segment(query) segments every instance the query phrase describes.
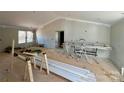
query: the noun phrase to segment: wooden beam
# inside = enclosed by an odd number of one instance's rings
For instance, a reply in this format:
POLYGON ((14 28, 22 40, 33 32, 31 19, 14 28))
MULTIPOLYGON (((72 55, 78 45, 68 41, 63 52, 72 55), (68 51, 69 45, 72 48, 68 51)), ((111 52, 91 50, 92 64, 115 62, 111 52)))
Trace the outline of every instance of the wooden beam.
POLYGON ((27 77, 27 64, 25 65, 24 76, 24 81, 26 81, 27 77))
POLYGON ((31 61, 29 59, 27 62, 28 68, 29 78, 32 83, 34 81, 33 76, 32 68, 31 63, 31 61))
POLYGON ((40 71, 42 71, 43 62, 43 58, 41 54, 41 58, 40 62, 41 60, 40 65, 40 71))
POLYGON ((49 70, 47 57, 46 53, 44 53, 44 57, 46 66, 47 74, 49 74, 49 70))
POLYGON ((13 71, 14 58, 14 50, 15 44, 15 40, 13 40, 12 43, 12 56, 11 67, 11 71, 13 71))
POLYGON ((34 63, 34 69, 38 68, 36 67, 35 56, 33 56, 32 59, 32 63, 34 63))

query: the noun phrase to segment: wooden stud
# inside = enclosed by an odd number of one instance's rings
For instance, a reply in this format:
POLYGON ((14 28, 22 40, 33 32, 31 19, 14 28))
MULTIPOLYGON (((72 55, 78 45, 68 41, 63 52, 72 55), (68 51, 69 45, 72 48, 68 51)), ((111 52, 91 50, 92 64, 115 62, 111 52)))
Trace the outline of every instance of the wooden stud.
POLYGON ((32 57, 32 60, 34 65, 34 69, 38 68, 36 66, 35 57, 36 56, 32 57))
POLYGON ((14 53, 15 41, 13 39, 12 44, 12 56, 11 67, 11 71, 13 71, 14 58, 14 53))
POLYGON ((24 77, 24 82, 26 80, 27 76, 27 63, 25 66, 24 77))
POLYGON ((124 76, 124 67, 122 67, 121 70, 121 75, 124 76))
POLYGON ((15 41, 13 39, 12 44, 12 56, 14 56, 14 49, 15 41))
POLYGON ((49 74, 49 69, 48 65, 47 56, 45 52, 44 57, 46 66, 47 74, 49 74))
POLYGON ((34 81, 33 76, 32 68, 31 63, 31 61, 29 59, 27 62, 28 68, 29 78, 32 83, 34 81))
POLYGON ((42 55, 41 57, 41 62, 40 67, 40 71, 42 71, 43 61, 42 55))

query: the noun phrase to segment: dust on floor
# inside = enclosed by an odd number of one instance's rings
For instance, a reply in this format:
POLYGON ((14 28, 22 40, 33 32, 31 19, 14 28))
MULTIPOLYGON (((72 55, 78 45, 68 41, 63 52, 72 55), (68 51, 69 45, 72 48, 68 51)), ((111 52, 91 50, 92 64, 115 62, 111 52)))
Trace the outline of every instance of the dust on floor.
POLYGON ((60 50, 56 49, 41 49, 44 50, 47 54, 48 58, 52 59, 65 63, 73 65, 81 68, 85 68, 89 70, 95 74, 96 76, 97 81, 104 82, 112 82, 116 81, 118 82, 120 81, 120 77, 121 77, 119 72, 117 68, 113 65, 111 61, 107 59, 103 59, 94 57, 89 57, 88 63, 85 59, 86 58, 78 60, 75 58, 73 58, 60 50))
MULTIPOLYGON (((24 82, 24 73, 25 62, 21 61, 20 59, 16 58, 15 59, 13 71, 14 72, 10 71, 11 55, 12 54, 4 53, 0 53, 0 82, 24 82)), ((33 74, 35 83, 36 82, 65 82, 69 81, 65 79, 64 78, 52 73, 51 73, 48 75, 47 75, 45 70, 42 70, 42 72, 39 71, 39 68, 35 69, 33 69, 33 74)), ((27 80, 25 82, 28 82, 29 81, 28 77, 27 80)))
MULTIPOLYGON (((96 76, 97 81, 103 82, 107 82, 120 81, 120 77, 121 77, 119 72, 117 68, 113 65, 111 61, 107 59, 102 59, 93 57, 89 57, 88 63, 84 58, 80 60, 78 60, 75 58, 73 58, 62 51, 61 51, 57 49, 52 49, 38 48, 46 52, 49 59, 57 60, 58 61, 69 64, 82 68, 85 68, 89 70, 95 74, 96 76)), ((14 62, 14 72, 12 73, 9 72, 10 64, 11 60, 11 56, 10 54, 2 53, 0 55, 0 81, 23 81, 24 71, 25 64, 18 59, 14 62)), ((54 82, 58 81, 59 82, 63 81, 61 82, 69 81, 59 76, 52 73, 49 74, 51 75, 46 75, 46 73, 44 70, 42 73, 38 70, 34 69, 36 70, 33 70, 34 77, 34 81, 38 82, 39 81, 54 82)))

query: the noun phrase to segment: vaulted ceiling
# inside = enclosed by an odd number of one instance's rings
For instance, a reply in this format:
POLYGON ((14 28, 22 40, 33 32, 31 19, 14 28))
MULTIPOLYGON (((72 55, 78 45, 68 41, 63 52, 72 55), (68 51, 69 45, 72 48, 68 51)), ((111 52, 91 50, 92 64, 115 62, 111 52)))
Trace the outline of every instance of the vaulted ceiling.
POLYGON ((124 18, 124 12, 122 11, 0 11, 0 25, 18 26, 26 27, 37 28, 40 26, 41 26, 58 17, 77 19, 80 20, 84 20, 88 21, 101 23, 106 24, 111 26, 111 25, 124 18))

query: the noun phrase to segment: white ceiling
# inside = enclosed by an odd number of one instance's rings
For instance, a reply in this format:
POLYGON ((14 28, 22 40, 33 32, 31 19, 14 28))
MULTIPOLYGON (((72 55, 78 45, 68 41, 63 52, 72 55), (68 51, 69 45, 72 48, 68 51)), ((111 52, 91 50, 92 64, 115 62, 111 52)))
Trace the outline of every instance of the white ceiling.
POLYGON ((124 15, 120 14, 123 13, 124 13, 124 12, 120 11, 60 11, 62 12, 58 11, 4 11, 6 12, 2 11, 0 13, 0 25, 18 26, 28 27, 37 28, 40 26, 41 26, 58 17, 64 17, 76 19, 81 20, 85 20, 95 22, 101 23, 109 25, 111 25, 120 20, 123 18, 124 18, 124 15))

